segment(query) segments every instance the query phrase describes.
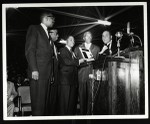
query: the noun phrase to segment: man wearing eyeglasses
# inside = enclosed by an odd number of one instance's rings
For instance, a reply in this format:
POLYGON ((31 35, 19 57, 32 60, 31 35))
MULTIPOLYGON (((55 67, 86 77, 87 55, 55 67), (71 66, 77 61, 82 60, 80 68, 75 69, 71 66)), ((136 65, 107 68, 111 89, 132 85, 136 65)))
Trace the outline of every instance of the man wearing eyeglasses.
POLYGON ((51 80, 52 70, 52 63, 53 51, 54 53, 53 47, 49 40, 50 37, 49 36, 47 29, 53 27, 54 23, 54 18, 52 14, 48 12, 45 12, 41 14, 40 18, 41 24, 39 25, 31 25, 28 30, 27 33, 26 37, 25 54, 27 59, 28 65, 28 74, 30 81, 30 89, 31 99, 32 115, 35 116, 41 116, 45 115, 45 110, 47 109, 45 105, 46 105, 46 98, 48 87, 48 82, 50 78, 51 80))

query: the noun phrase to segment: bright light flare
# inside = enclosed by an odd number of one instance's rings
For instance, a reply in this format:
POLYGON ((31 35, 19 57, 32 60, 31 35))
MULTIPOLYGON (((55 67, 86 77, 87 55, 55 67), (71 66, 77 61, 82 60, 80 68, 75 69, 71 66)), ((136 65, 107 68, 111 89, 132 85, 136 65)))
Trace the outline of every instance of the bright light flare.
POLYGON ((111 22, 102 20, 98 20, 98 21, 94 23, 106 25, 111 25, 111 22))
POLYGON ((62 44, 66 44, 68 42, 66 40, 62 39, 58 42, 62 44))

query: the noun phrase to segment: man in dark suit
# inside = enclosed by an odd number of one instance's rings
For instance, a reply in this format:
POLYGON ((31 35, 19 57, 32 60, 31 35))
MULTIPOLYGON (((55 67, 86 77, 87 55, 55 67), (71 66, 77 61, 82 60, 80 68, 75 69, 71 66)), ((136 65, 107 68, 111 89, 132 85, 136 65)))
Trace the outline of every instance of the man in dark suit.
POLYGON ((28 30, 27 33, 26 37, 25 54, 27 59, 28 65, 28 75, 30 79, 30 85, 31 99, 32 115, 35 116, 41 116, 45 115, 46 96, 48 88, 48 81, 51 77, 52 71, 52 63, 53 51, 53 47, 50 42, 48 33, 47 28, 52 27, 54 23, 54 19, 53 14, 45 12, 47 13, 42 13, 40 17, 41 24, 39 25, 31 25, 28 30))
POLYGON ((117 47, 116 42, 113 41, 112 38, 111 32, 107 30, 105 30, 104 32, 103 30, 102 36, 102 40, 104 44, 100 52, 98 53, 100 54, 98 60, 94 63, 94 67, 95 69, 99 69, 100 73, 101 71, 101 76, 102 78, 100 78, 100 82, 96 90, 97 93, 96 94, 94 104, 94 114, 100 114, 100 115, 104 114, 108 114, 108 98, 105 96, 108 96, 108 81, 105 80, 104 77, 108 76, 106 74, 106 70, 108 67, 108 65, 107 58, 111 57, 115 54, 117 53, 117 47))
POLYGON ((57 103, 58 103, 57 101, 58 97, 57 93, 58 89, 59 76, 58 71, 59 73, 58 68, 58 63, 59 65, 58 58, 58 51, 55 43, 57 42, 59 36, 58 34, 58 30, 56 29, 50 29, 49 32, 49 34, 51 38, 51 42, 53 42, 54 48, 53 64, 53 80, 52 80, 50 84, 49 82, 49 90, 47 94, 47 99, 48 97, 47 102, 47 115, 56 115, 57 113, 57 103))
MULTIPOLYGON (((80 67, 78 71, 79 90, 79 95, 80 107, 80 111, 82 115, 91 114, 91 85, 89 77, 89 74, 93 73, 92 72, 93 67, 92 62, 88 62, 88 61, 80 65, 80 67)), ((84 43, 83 43, 77 47, 76 47, 74 52, 75 52, 76 57, 79 59, 83 58, 82 54, 81 53, 80 48, 86 49, 90 50, 92 54, 94 59, 96 60, 98 58, 99 52, 100 51, 99 47, 93 44, 92 43, 92 36, 91 32, 88 31, 84 33, 83 37, 84 43)))
POLYGON ((109 55, 113 55, 113 54, 117 53, 117 47, 116 43, 112 41, 112 36, 110 31, 106 30, 102 33, 102 38, 104 45, 102 49, 99 54, 109 55))
POLYGON ((72 53, 72 48, 74 45, 74 38, 73 36, 69 36, 67 39, 67 43, 65 47, 60 50, 60 79, 59 92, 58 90, 59 96, 59 114, 62 115, 72 115, 76 114, 77 102, 77 93, 78 95, 77 88, 77 81, 78 83, 77 76, 77 67, 80 63, 84 62, 84 59, 79 59, 81 60, 76 59, 76 58, 73 52, 72 53))

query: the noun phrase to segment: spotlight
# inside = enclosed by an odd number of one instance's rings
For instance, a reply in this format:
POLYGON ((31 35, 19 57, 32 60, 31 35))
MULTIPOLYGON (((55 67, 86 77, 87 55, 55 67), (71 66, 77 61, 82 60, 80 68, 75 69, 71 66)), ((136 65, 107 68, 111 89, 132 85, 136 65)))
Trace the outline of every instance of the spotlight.
POLYGON ((100 24, 107 25, 111 25, 111 22, 100 20, 99 20, 95 23, 100 24))
POLYGON ((67 41, 63 39, 62 39, 58 42, 62 44, 66 44, 67 41))

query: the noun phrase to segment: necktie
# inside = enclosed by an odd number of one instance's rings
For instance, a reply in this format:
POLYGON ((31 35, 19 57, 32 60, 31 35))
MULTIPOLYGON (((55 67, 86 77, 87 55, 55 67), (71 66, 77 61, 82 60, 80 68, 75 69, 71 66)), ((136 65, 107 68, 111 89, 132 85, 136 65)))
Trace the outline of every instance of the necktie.
POLYGON ((52 45, 51 37, 49 33, 49 30, 47 28, 48 38, 51 45, 52 45))
POLYGON ((70 51, 72 57, 73 59, 73 53, 71 48, 70 51))
POLYGON ((73 59, 77 58, 76 57, 73 51, 71 49, 70 51, 73 59))
POLYGON ((57 50, 55 44, 54 46, 54 53, 56 57, 57 61, 58 60, 57 55, 57 50))
POLYGON ((110 46, 110 44, 107 45, 109 51, 109 55, 113 54, 112 53, 110 46))

